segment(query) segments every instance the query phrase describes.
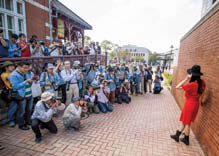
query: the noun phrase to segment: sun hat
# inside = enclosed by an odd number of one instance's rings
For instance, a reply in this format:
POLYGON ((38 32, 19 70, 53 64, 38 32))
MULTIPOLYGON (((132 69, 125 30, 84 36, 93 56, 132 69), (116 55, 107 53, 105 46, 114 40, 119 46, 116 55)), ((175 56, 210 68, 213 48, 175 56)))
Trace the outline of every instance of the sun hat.
POLYGON ((6 61, 2 64, 1 68, 4 68, 10 66, 14 66, 14 64, 10 61, 6 61))
POLYGON ((78 96, 76 96, 72 98, 72 102, 75 102, 80 100, 82 98, 78 96))
POLYGON ((201 68, 200 65, 193 65, 192 68, 187 69, 187 73, 192 75, 195 76, 201 76, 204 74, 201 72, 201 68))
POLYGON ((54 94, 49 92, 44 92, 41 96, 41 100, 45 102, 51 99, 52 99, 52 96, 53 98, 54 94))

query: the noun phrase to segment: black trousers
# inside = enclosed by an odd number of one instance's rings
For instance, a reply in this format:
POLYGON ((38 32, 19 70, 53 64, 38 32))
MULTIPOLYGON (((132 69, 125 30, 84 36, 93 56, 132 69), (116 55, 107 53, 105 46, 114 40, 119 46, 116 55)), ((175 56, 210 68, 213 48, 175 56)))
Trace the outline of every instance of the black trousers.
POLYGON ((44 128, 48 129, 51 133, 55 134, 59 131, 58 130, 53 120, 52 119, 48 122, 45 122, 47 123, 41 121, 37 119, 33 119, 32 122, 32 129, 35 134, 36 138, 41 138, 41 136, 42 136, 40 131, 40 127, 43 128, 44 128))
POLYGON ((146 94, 147 90, 147 80, 148 79, 144 78, 144 91, 146 94))
POLYGON ((61 90, 62 94, 62 103, 65 103, 66 101, 67 96, 66 91, 66 84, 62 84, 64 85, 60 85, 58 89, 59 90, 61 90))

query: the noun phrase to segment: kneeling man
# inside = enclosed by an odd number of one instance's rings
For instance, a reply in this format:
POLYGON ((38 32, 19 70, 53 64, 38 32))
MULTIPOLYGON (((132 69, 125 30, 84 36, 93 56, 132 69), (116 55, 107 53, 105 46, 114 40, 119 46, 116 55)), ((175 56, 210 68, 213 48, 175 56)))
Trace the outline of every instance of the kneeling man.
POLYGON ((61 103, 61 101, 56 99, 56 98, 53 93, 49 92, 44 92, 41 96, 41 100, 37 102, 32 117, 31 116, 32 122, 32 129, 35 134, 36 138, 35 141, 36 143, 40 143, 42 139, 41 140, 42 135, 41 137, 40 127, 42 129, 46 128, 47 129, 52 133, 56 134, 58 130, 53 120, 52 119, 53 113, 57 112, 59 110, 63 110, 65 109, 65 105, 61 103))

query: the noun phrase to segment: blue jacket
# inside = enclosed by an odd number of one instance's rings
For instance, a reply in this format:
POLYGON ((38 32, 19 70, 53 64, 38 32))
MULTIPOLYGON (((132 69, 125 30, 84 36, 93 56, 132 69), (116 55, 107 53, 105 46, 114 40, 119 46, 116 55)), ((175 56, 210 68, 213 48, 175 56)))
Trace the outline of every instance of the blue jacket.
POLYGON ((8 55, 8 52, 10 41, 6 39, 4 39, 6 42, 6 47, 3 47, 1 43, 0 44, 0 58, 3 57, 8 57, 9 53, 8 55))
POLYGON ((98 66, 96 69, 96 71, 102 73, 103 69, 102 66, 98 66))
POLYGON ((20 57, 21 55, 21 51, 15 49, 19 49, 19 48, 16 43, 10 42, 9 47, 8 54, 9 56, 7 57, 20 57))
POLYGON ((96 71, 94 70, 90 70, 88 74, 88 82, 91 83, 92 83, 92 82, 95 78, 96 75, 96 71))
POLYGON ((108 86, 110 89, 110 91, 115 91, 116 89, 116 84, 118 81, 117 80, 117 76, 116 78, 115 74, 113 74, 112 78, 108 72, 105 76, 105 80, 112 80, 115 82, 110 82, 108 86))
POLYGON ((25 90, 26 92, 25 87, 27 82, 24 80, 24 75, 23 75, 16 70, 10 74, 9 79, 10 82, 12 86, 13 90, 18 91, 19 95, 23 97, 25 96, 25 90))
POLYGON ((62 82, 62 81, 58 74, 56 73, 48 75, 48 74, 47 72, 43 72, 40 77, 40 86, 45 87, 45 90, 48 91, 54 91, 54 90, 53 86, 46 86, 46 82, 55 83, 56 85, 60 85, 62 82), (45 75, 46 77, 43 76, 45 75))

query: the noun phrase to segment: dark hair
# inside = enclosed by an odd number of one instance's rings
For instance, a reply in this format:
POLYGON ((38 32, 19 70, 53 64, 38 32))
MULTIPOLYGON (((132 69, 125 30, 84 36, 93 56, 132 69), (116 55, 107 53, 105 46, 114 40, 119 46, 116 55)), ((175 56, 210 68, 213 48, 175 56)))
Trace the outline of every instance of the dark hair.
POLYGON ((198 94, 202 94, 202 81, 200 76, 192 76, 190 82, 194 82, 197 81, 198 83, 198 88, 197 92, 198 94))
POLYGON ((28 65, 29 67, 30 63, 28 62, 19 62, 17 65, 21 67, 25 66, 23 65, 28 65))
POLYGON ((27 36, 23 33, 20 33, 19 36, 19 38, 27 36))
POLYGON ((11 37, 15 39, 18 39, 18 35, 16 34, 12 34, 11 37))
POLYGON ((0 33, 3 33, 3 31, 4 30, 0 29, 0 33))

